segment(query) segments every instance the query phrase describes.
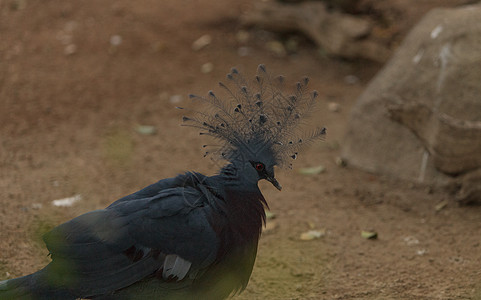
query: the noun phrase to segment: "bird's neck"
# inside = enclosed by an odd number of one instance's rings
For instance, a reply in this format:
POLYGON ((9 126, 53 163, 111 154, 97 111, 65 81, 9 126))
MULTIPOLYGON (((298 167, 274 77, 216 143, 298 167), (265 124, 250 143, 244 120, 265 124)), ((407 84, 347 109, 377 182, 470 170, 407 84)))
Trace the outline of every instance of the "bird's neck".
POLYGON ((254 177, 253 174, 248 172, 244 163, 238 162, 236 163, 231 163, 225 166, 220 170, 219 175, 224 183, 231 189, 248 192, 260 192, 258 185, 258 178, 254 177))
POLYGON ((222 182, 222 188, 224 195, 224 201, 225 205, 224 209, 229 220, 230 228, 237 233, 240 240, 258 239, 261 232, 263 223, 265 223, 265 212, 264 207, 268 207, 266 201, 258 187, 257 182, 247 181, 243 178, 242 173, 235 165, 231 164, 224 167, 218 176, 221 178, 218 182, 222 182))

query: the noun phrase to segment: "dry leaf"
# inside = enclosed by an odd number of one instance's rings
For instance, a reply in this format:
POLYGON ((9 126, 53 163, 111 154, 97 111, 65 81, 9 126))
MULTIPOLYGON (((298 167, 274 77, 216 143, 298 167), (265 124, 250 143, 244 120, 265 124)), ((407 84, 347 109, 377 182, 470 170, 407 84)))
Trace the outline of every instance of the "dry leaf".
POLYGON ((323 230, 310 230, 301 234, 300 237, 301 240, 306 240, 304 241, 310 240, 317 239, 325 235, 326 233, 325 229, 321 229, 323 230))
POLYGON ((267 221, 268 220, 277 218, 276 217, 276 214, 271 212, 271 211, 266 210, 265 212, 266 216, 267 221))
POLYGON ((445 208, 448 204, 448 200, 444 200, 442 201, 435 206, 435 210, 438 211, 440 211, 445 208))
POLYGON ((362 231, 361 234, 362 237, 366 239, 377 239, 378 235, 377 232, 371 231, 362 231))
POLYGON ((60 207, 69 207, 71 206, 82 199, 82 195, 78 194, 71 197, 55 200, 52 201, 52 205, 60 207))
POLYGON ((140 134, 145 135, 152 135, 156 133, 156 128, 154 126, 146 125, 139 125, 136 127, 136 131, 140 134))
POLYGON ((303 168, 299 169, 299 173, 305 175, 314 175, 322 173, 326 170, 324 166, 320 165, 319 166, 313 167, 303 168))

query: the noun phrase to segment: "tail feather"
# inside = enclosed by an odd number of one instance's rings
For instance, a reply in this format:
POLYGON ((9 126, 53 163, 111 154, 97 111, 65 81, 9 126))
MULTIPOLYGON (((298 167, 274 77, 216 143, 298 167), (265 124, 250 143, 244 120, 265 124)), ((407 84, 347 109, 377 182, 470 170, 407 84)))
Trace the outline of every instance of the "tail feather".
POLYGON ((48 280, 45 269, 49 266, 35 273, 21 277, 2 281, 0 281, 0 300, 45 300, 49 299, 53 300, 58 299, 77 299, 72 293, 65 289, 60 289, 48 284, 48 280))

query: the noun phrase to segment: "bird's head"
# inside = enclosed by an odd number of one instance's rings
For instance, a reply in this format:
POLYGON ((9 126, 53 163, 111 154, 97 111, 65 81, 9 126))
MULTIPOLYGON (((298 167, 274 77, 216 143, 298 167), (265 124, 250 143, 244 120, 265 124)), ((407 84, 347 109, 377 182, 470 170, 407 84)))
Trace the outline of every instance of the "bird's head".
POLYGON ((260 161, 249 161, 250 165, 251 165, 253 170, 255 170, 255 175, 252 176, 256 176, 258 181, 259 180, 264 179, 270 182, 275 187, 280 191, 282 190, 282 187, 275 177, 273 165, 267 165, 260 161))
POLYGON ((281 76, 274 78, 268 74, 264 65, 259 65, 257 74, 252 82, 248 82, 235 68, 226 77, 231 83, 232 88, 222 83, 218 83, 226 92, 226 97, 219 98, 211 90, 206 97, 190 95, 190 97, 208 104, 210 111, 205 112, 193 111, 194 116, 183 117, 184 125, 201 129, 201 134, 213 136, 220 144, 212 151, 207 151, 206 155, 213 154, 231 163, 240 174, 243 180, 257 183, 260 179, 265 179, 272 183, 277 189, 281 190, 281 186, 275 178, 274 173, 274 166, 284 167, 292 165, 287 160, 296 159, 299 149, 308 142, 321 137, 325 136, 325 128, 319 128, 304 138, 296 138, 301 120, 312 111, 318 95, 316 91, 308 91, 307 86, 309 81, 307 77, 296 83, 292 92, 288 93, 284 91, 284 78, 281 76))
POLYGON ((241 153, 244 153, 244 155, 240 155, 235 159, 232 160, 232 163, 241 174, 240 174, 245 181, 257 184, 257 182, 264 179, 270 182, 275 187, 280 191, 282 187, 279 183, 275 177, 274 167, 278 164, 273 155, 272 151, 268 148, 259 149, 259 151, 254 153, 245 151, 245 152, 238 151, 241 153))

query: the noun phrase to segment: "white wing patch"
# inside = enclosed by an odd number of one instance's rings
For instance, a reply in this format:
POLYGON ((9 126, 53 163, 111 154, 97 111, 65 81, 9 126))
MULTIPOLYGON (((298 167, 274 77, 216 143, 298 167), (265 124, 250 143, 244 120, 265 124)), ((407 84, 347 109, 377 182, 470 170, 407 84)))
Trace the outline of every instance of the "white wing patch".
POLYGON ((163 265, 163 269, 162 276, 164 280, 168 280, 174 278, 178 281, 182 280, 186 275, 190 269, 192 263, 174 254, 170 254, 165 257, 163 265))

